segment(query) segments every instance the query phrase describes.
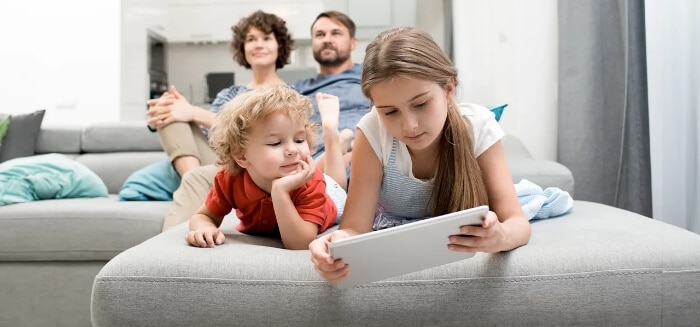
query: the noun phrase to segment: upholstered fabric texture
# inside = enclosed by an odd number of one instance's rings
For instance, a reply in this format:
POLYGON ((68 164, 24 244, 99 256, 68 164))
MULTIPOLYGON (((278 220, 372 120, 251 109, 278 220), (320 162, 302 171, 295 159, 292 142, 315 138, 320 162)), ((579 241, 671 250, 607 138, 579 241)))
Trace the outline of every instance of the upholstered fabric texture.
POLYGON ((114 194, 106 197, 45 200, 4 206, 0 206, 0 261, 107 261, 117 254, 161 232, 163 215, 170 202, 120 202, 114 194), (32 237, 26 237, 29 232, 32 237))
POLYGON ((94 326, 221 326, 230 325, 253 326, 347 326, 352 325, 383 326, 502 326, 507 325, 542 326, 576 325, 599 326, 695 325, 700 317, 695 300, 700 297, 700 240, 696 234, 629 212, 596 203, 577 201, 571 214, 532 223, 532 237, 528 245, 506 253, 478 253, 473 258, 346 290, 339 290, 322 279, 314 270, 307 251, 282 250, 280 241, 236 233, 235 228, 236 218, 229 216, 224 220, 225 244, 212 248, 197 248, 186 245, 183 239, 188 225, 183 223, 120 254, 110 261, 96 277, 92 295, 92 315, 94 326))

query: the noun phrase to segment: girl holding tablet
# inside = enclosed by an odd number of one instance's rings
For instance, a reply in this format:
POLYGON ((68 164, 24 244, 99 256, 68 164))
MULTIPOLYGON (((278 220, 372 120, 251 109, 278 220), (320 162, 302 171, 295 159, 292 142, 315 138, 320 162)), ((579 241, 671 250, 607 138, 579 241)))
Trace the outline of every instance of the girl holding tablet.
POLYGON ((367 46, 362 75, 362 90, 375 107, 358 122, 352 155, 351 175, 345 211, 338 230, 314 240, 309 246, 316 271, 329 282, 340 282, 352 271, 341 259, 336 260, 329 254, 328 244, 334 240, 482 205, 488 205, 491 211, 485 216, 480 226, 463 226, 459 231, 464 236, 451 236, 445 240, 445 246, 454 251, 491 253, 510 250, 526 244, 530 237, 530 226, 518 201, 506 160, 501 140, 504 135, 493 114, 486 107, 470 104, 455 104, 457 72, 449 59, 428 33, 418 29, 402 27, 385 31, 367 46))

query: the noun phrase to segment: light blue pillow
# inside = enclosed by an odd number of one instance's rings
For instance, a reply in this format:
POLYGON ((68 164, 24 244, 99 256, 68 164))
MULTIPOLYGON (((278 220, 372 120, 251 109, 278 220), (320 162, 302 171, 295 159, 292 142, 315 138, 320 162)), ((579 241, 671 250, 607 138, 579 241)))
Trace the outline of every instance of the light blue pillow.
POLYGON ((92 171, 84 165, 61 154, 54 153, 48 154, 17 158, 6 161, 0 164, 0 206, 46 199, 78 198, 85 197, 108 197, 108 190, 103 181, 92 171))
POLYGON ((181 179, 168 158, 155 162, 131 174, 126 180, 119 193, 119 201, 171 201, 174 192, 180 184, 181 179))
POLYGON ((502 114, 505 108, 509 104, 504 104, 499 106, 493 107, 489 107, 490 111, 494 113, 496 121, 500 121, 502 114))

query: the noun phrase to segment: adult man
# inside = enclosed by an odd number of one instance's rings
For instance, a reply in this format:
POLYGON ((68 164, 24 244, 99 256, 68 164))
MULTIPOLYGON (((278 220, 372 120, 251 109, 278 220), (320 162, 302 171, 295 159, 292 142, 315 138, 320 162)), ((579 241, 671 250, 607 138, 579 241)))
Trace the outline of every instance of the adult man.
MULTIPOLYGON (((353 63, 350 53, 356 48, 355 29, 355 23, 346 15, 336 11, 327 11, 318 15, 311 28, 313 54, 320 67, 320 74, 314 78, 298 81, 292 85, 298 92, 311 98, 315 108, 312 121, 321 122, 320 116, 315 103, 315 94, 320 92, 334 95, 340 98, 339 128, 332 132, 337 133, 339 129, 349 129, 354 130, 354 126, 370 107, 370 101, 362 94, 360 82, 362 69, 361 65, 353 63)), ((192 170, 184 175, 180 185, 173 195, 173 201, 164 218, 163 231, 189 219, 192 215, 202 204, 212 186, 213 178, 218 168, 213 165, 207 165, 192 170)), ((320 141, 319 152, 323 152, 326 148, 320 141)), ((337 163, 327 162, 319 165, 337 165, 337 163)), ((329 156, 327 160, 340 160, 329 156)))
MULTIPOLYGON (((355 29, 355 23, 346 15, 336 11, 327 11, 318 15, 311 28, 312 44, 313 55, 320 67, 320 72, 317 77, 298 81, 293 85, 298 92, 311 98, 316 107, 314 93, 321 92, 331 94, 340 97, 340 116, 339 129, 349 129, 354 130, 356 124, 367 111, 370 106, 369 100, 362 94, 360 82, 362 70, 361 64, 354 64, 351 58, 351 52, 356 48, 355 29)), ((311 121, 320 122, 319 110, 315 110, 311 121)), ((322 146, 319 150, 323 150, 322 146)))

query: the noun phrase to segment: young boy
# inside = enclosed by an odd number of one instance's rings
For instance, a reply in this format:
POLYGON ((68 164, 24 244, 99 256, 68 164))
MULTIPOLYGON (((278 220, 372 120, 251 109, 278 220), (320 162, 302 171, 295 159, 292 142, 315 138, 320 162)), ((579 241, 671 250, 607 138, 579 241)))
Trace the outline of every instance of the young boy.
POLYGON ((326 190, 329 183, 329 192, 342 192, 339 201, 344 202, 344 190, 317 168, 309 150, 315 146, 315 125, 308 120, 313 106, 308 98, 285 86, 259 87, 238 96, 228 103, 217 115, 210 134, 210 141, 217 154, 217 164, 221 167, 215 177, 213 186, 207 196, 204 204, 189 220, 190 231, 186 237, 187 243, 194 246, 209 247, 222 244, 226 236, 218 229, 224 217, 234 208, 240 221, 236 229, 243 233, 255 235, 280 236, 286 249, 308 249, 308 245, 320 233, 335 224, 339 210, 326 190))

